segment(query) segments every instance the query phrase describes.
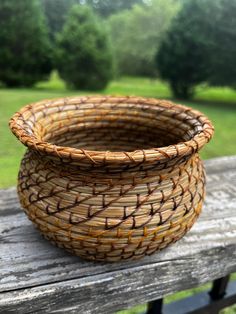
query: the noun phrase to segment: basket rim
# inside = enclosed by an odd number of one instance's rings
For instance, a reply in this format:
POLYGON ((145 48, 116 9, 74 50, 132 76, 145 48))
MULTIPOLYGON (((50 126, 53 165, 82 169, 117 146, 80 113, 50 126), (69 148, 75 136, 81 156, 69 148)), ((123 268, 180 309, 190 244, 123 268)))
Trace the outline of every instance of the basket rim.
POLYGON ((12 132, 20 141, 23 144, 30 149, 37 151, 42 154, 63 159, 69 159, 73 162, 78 162, 98 164, 115 164, 119 163, 132 164, 136 164, 142 162, 155 162, 161 160, 168 160, 177 157, 192 155, 200 150, 204 145, 210 141, 214 133, 214 128, 211 122, 206 115, 190 107, 184 105, 176 104, 169 100, 132 96, 106 96, 94 95, 92 96, 75 96, 63 98, 48 99, 27 105, 22 108, 12 116, 9 122, 9 126, 12 132), (202 130, 198 131, 190 140, 180 142, 167 146, 144 149, 139 149, 132 151, 104 151, 88 150, 80 148, 75 148, 68 146, 59 146, 49 142, 39 140, 34 134, 32 129, 23 118, 23 114, 33 115, 32 108, 38 106, 43 106, 48 107, 57 105, 61 106, 71 102, 75 104, 96 103, 115 103, 154 105, 158 105, 169 110, 175 110, 181 113, 189 114, 192 118, 196 118, 201 124, 202 130))

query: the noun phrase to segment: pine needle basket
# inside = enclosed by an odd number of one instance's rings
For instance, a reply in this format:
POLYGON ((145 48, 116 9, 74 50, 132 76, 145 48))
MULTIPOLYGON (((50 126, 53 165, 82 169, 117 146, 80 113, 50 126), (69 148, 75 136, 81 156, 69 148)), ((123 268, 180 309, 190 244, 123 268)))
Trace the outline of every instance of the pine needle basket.
POLYGON ((18 192, 21 205, 29 218, 46 238, 58 246, 86 259, 109 262, 132 259, 138 259, 162 249, 181 238, 193 225, 201 211, 205 193, 205 173, 198 152, 213 136, 213 126, 205 115, 188 107, 163 100, 133 97, 92 96, 90 97, 74 97, 52 100, 47 100, 28 105, 15 114, 10 121, 10 128, 19 140, 28 148, 21 163, 18 180, 18 192))

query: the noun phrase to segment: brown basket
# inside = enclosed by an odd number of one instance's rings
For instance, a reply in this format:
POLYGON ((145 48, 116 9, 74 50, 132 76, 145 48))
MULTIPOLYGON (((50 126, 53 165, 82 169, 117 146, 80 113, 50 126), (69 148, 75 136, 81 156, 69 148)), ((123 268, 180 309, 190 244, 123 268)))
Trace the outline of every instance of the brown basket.
POLYGON ((205 178, 203 167, 197 152, 212 138, 213 130, 211 122, 201 113, 181 105, 176 105, 168 101, 133 97, 115 97, 93 96, 41 101, 27 106, 13 116, 9 123, 12 131, 28 149, 22 161, 19 174, 18 191, 21 203, 26 213, 47 239, 73 253, 87 259, 95 260, 115 261, 139 258, 153 253, 180 239, 191 227, 201 211, 204 196, 205 178))

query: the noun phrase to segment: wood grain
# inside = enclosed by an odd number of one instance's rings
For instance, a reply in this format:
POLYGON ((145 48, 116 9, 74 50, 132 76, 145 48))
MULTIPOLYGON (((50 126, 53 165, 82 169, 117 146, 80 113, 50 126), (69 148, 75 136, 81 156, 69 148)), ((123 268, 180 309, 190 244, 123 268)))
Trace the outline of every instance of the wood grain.
POLYGON ((177 291, 195 286, 236 271, 236 157, 224 157, 206 162, 207 176, 207 197, 202 215, 191 231, 180 241, 164 251, 136 262, 127 262, 111 264, 87 262, 68 254, 62 250, 54 247, 40 236, 38 232, 27 219, 20 208, 17 198, 15 188, 0 191, 0 313, 113 313, 118 310, 167 295, 177 291))

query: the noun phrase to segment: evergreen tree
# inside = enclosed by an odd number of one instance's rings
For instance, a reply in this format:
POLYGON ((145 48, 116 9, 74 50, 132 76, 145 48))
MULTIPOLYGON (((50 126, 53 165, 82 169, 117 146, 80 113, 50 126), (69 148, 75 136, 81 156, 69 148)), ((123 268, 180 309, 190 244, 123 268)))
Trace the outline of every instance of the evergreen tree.
POLYGON ((57 54, 57 67, 60 75, 65 81, 70 88, 93 90, 103 89, 112 77, 112 56, 106 31, 104 29, 104 25, 98 21, 91 8, 80 5, 74 5, 71 10, 62 32, 58 37, 57 54))
POLYGON ((182 9, 173 23, 167 35, 164 39, 157 55, 157 68, 162 78, 169 82, 175 97, 184 98, 189 98, 193 95, 195 86, 200 83, 205 82, 214 85, 221 85, 236 86, 236 21, 236 0, 185 0, 182 9))
POLYGON ((208 81, 211 85, 226 86, 231 86, 236 88, 236 0, 216 0, 216 4, 212 5, 211 12, 211 16, 215 17, 209 19, 209 23, 211 23, 211 34, 209 34, 209 40, 212 42, 209 48, 210 62, 210 73, 208 81))
POLYGON ((0 52, 0 81, 4 83, 7 86, 13 87, 18 86, 31 86, 40 80, 46 79, 51 70, 51 56, 52 52, 49 45, 48 35, 43 13, 37 0, 22 0, 18 1, 12 0, 0 0, 0 41, 1 45, 0 52))

